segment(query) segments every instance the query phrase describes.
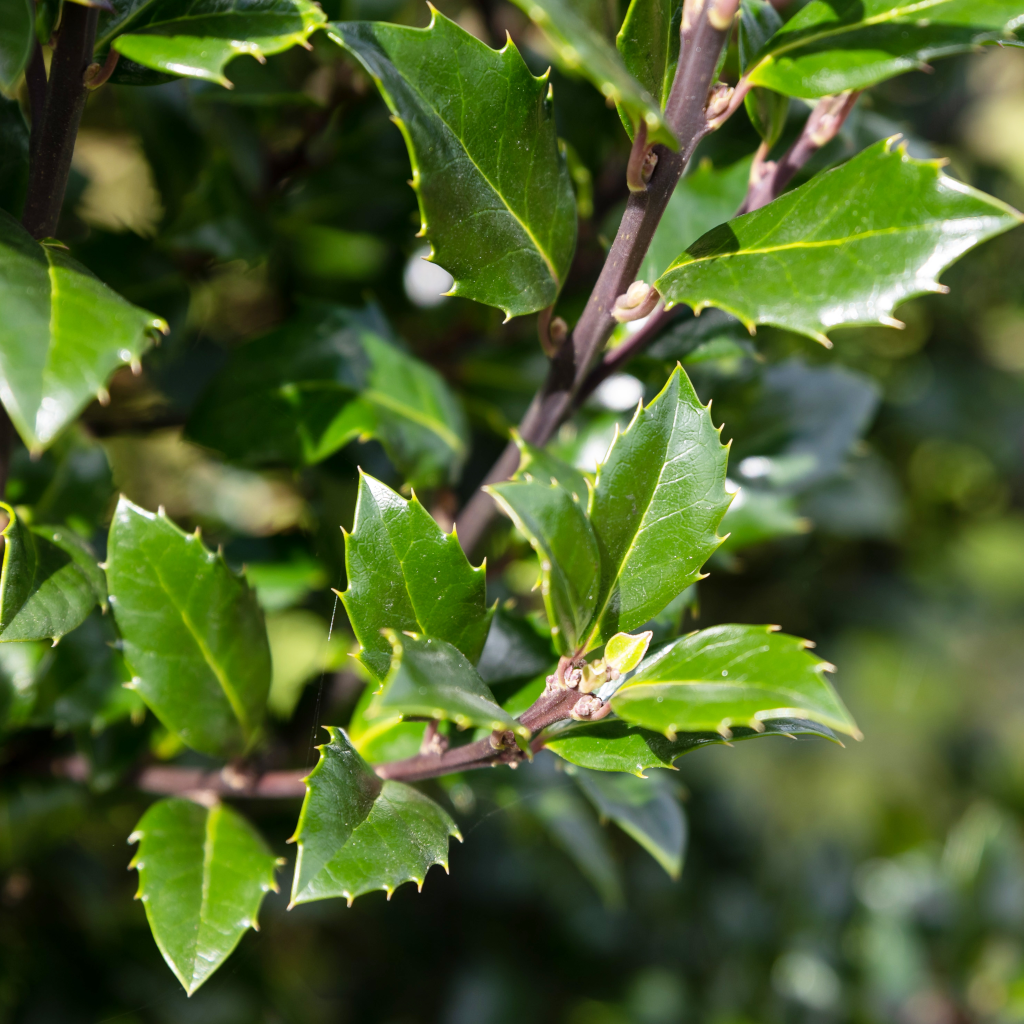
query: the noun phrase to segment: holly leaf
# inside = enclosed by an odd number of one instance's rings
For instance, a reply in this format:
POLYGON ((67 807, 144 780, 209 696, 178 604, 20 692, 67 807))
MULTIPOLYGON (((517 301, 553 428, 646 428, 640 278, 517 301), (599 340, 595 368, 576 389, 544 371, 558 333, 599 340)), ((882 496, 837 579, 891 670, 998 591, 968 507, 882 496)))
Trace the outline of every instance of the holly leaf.
POLYGON ((384 763, 414 756, 419 754, 426 726, 426 722, 405 722, 399 713, 391 711, 379 716, 370 715, 370 708, 375 696, 373 687, 365 687, 347 727, 347 735, 352 745, 365 760, 372 763, 384 763))
POLYGON ((611 820, 653 856, 671 878, 678 879, 681 875, 687 831, 685 818, 677 797, 670 786, 659 777, 641 780, 632 774, 613 773, 577 768, 571 775, 604 820, 611 820))
POLYGON ((980 45, 1001 42, 1017 43, 1014 33, 1024 21, 1020 4, 1014 0, 929 0, 895 3, 891 0, 811 0, 765 43, 746 73, 752 82, 795 97, 814 98, 867 87, 906 71, 919 69, 932 59, 973 50, 980 45))
POLYGON ((446 535, 414 496, 407 501, 378 480, 361 473, 352 533, 344 533, 348 587, 341 597, 360 647, 360 659, 378 680, 383 680, 391 668, 391 647, 382 629, 424 634, 451 644, 473 663, 479 658, 486 639, 491 615, 486 606, 485 565, 473 569, 453 532, 446 535))
POLYGON ((627 722, 662 733, 670 739, 684 732, 716 732, 728 739, 735 725, 759 730, 768 719, 795 718, 811 720, 858 739, 862 735, 823 673, 834 670, 828 663, 808 653, 808 641, 773 631, 775 626, 720 625, 677 639, 647 658, 610 700, 615 713, 627 722))
POLYGON ((98 603, 105 609, 107 601, 104 575, 87 545, 69 528, 48 526, 30 527, 23 522, 12 507, 0 502, 0 507, 10 518, 3 532, 4 543, 2 573, 0 577, 0 641, 19 641, 51 639, 55 645, 59 639, 79 626, 98 603))
POLYGON ((589 651, 620 632, 630 632, 646 622, 684 589, 701 577, 699 569, 721 542, 715 531, 731 499, 724 489, 728 449, 721 444, 708 407, 701 405, 686 375, 677 367, 660 393, 646 408, 639 407, 625 433, 617 434, 599 471, 591 497, 589 515, 600 553, 601 581, 594 617, 584 644, 589 651))
POLYGON ((482 680, 490 686, 517 682, 533 678, 550 671, 557 658, 553 651, 549 632, 545 629, 546 636, 542 636, 527 619, 516 617, 498 606, 494 614, 483 650, 476 668, 482 680))
POLYGON ((576 229, 575 199, 566 162, 558 147, 548 75, 535 78, 510 40, 496 52, 432 8, 432 23, 424 30, 378 22, 332 23, 330 37, 354 55, 376 82, 403 133, 408 146, 424 235, 432 244, 431 258, 455 278, 451 293, 503 309, 507 318, 543 309, 554 302, 566 278, 575 247, 576 229))
POLYGON ((407 717, 420 717, 452 721, 461 729, 471 726, 500 731, 511 730, 529 739, 531 730, 517 722, 495 702, 492 693, 463 655, 452 645, 435 638, 403 634, 387 629, 386 635, 392 646, 391 668, 382 690, 374 699, 367 712, 370 718, 380 718, 390 713, 407 717))
POLYGON ((520 462, 513 479, 518 480, 535 481, 547 484, 557 484, 570 493, 575 500, 585 503, 589 495, 589 485, 592 481, 588 474, 582 472, 543 449, 538 449, 522 439, 517 432, 513 430, 513 438, 519 450, 520 462))
POLYGON ((223 72, 226 64, 238 55, 245 54, 261 59, 305 43, 309 36, 326 24, 326 16, 318 5, 308 0, 233 0, 229 5, 213 0, 193 0, 186 7, 174 0, 145 0, 141 3, 119 0, 113 13, 100 24, 96 47, 97 52, 105 51, 109 46, 133 62, 159 72, 211 81, 232 89, 232 84, 223 72))
POLYGON ((9 92, 16 84, 29 62, 35 41, 34 30, 34 6, 31 0, 1 0, 0 5, 0 88, 9 92))
POLYGON ((294 839, 299 845, 290 906, 331 897, 345 897, 349 904, 361 894, 381 888, 390 896, 401 883, 414 880, 420 889, 431 865, 440 864, 448 871, 448 837, 462 838, 453 821, 441 807, 413 787, 393 781, 382 781, 356 751, 342 730, 328 727, 329 742, 319 747, 320 759, 306 781, 307 789, 294 839))
POLYGON ((4 312, 0 322, 0 398, 28 449, 38 455, 95 395, 106 396, 105 383, 113 371, 126 363, 137 363, 157 331, 168 331, 163 320, 127 302, 67 255, 60 243, 36 242, 12 217, 0 210, 0 307, 4 312))
MULTIPOLYGON (((544 734, 544 746, 571 764, 598 771, 625 772, 641 777, 648 768, 672 768, 679 757, 704 746, 725 743, 724 738, 716 732, 680 733, 672 741, 660 733, 634 726, 618 718, 608 718, 595 723, 564 722, 544 734)), ((731 742, 771 735, 782 735, 794 738, 801 735, 818 736, 838 742, 836 734, 830 729, 817 723, 785 718, 765 720, 763 732, 738 727, 732 730, 731 742)))
POLYGON ((231 459, 249 464, 284 462, 292 465, 318 463, 354 439, 378 438, 396 467, 413 486, 432 486, 455 479, 468 452, 468 431, 461 407, 438 372, 386 340, 374 324, 372 311, 359 311, 338 307, 316 306, 305 311, 280 328, 235 350, 224 368, 200 400, 188 423, 188 436, 197 443, 224 453, 231 459))
POLYGON ((607 100, 616 104, 625 115, 635 132, 641 123, 646 123, 649 141, 665 144, 673 149, 678 149, 678 142, 664 121, 660 102, 630 72, 616 49, 570 0, 514 0, 541 29, 564 66, 589 80, 607 100))
POLYGON ((670 306, 684 301, 697 312, 714 305, 737 316, 753 334, 757 324, 770 324, 799 332, 828 345, 827 332, 842 325, 871 324, 898 326, 892 315, 896 306, 915 295, 946 290, 936 279, 943 269, 983 241, 1020 224, 1023 215, 999 201, 941 173, 940 161, 915 161, 891 139, 873 145, 843 165, 819 175, 761 209, 735 219, 708 232, 678 257, 656 284, 670 306))
POLYGON ((490 485, 484 488, 510 517, 517 528, 528 540, 540 559, 542 595, 556 647, 563 655, 577 651, 594 611, 600 578, 600 564, 597 542, 581 501, 560 485, 525 479, 490 485))
POLYGON ((696 169, 682 177, 670 198, 639 272, 639 279, 648 282, 656 281, 668 268, 680 252, 714 227, 730 219, 742 203, 747 192, 752 158, 743 159, 726 168, 716 169, 708 158, 703 158, 696 169))
POLYGON ((628 71, 659 104, 664 110, 675 74, 679 56, 682 0, 632 0, 616 38, 616 46, 628 71))
POLYGON ((262 613, 251 588, 227 566, 222 554, 209 552, 196 534, 186 534, 162 513, 147 512, 121 497, 111 523, 106 566, 110 602, 123 640, 123 653, 133 676, 130 684, 164 725, 193 749, 215 756, 239 755, 253 744, 263 715, 271 678, 270 653, 262 613))
POLYGON ((138 898, 142 900, 153 936, 163 957, 190 996, 216 971, 232 952, 248 927, 256 928, 257 913, 267 891, 278 889, 273 875, 278 862, 256 830, 240 815, 220 803, 208 808, 184 799, 164 799, 150 806, 127 841, 140 844, 129 866, 139 871, 138 898))

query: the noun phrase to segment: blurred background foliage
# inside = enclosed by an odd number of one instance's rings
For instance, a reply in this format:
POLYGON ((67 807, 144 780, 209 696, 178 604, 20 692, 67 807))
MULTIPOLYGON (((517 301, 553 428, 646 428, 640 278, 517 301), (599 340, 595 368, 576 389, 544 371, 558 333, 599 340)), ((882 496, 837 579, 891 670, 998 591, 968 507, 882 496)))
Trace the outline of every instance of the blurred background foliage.
MULTIPOLYGON (((0 646, 10 722, 24 726, 0 762, 0 1021, 29 1024, 357 1022, 361 1024, 653 1024, 833 1021, 938 1024, 1024 1021, 1024 234, 1019 230, 986 245, 945 275, 952 294, 912 301, 899 312, 907 328, 841 330, 831 351, 775 330, 750 339, 719 313, 677 322, 644 357, 604 385, 554 443, 561 454, 591 468, 638 399, 654 396, 678 357, 733 440, 731 539, 713 559, 711 576, 658 620, 664 633, 727 621, 774 623, 817 642, 866 738, 844 749, 822 741, 773 740, 700 749, 663 776, 685 802, 690 840, 680 883, 619 832, 597 833, 575 789, 546 754, 516 776, 503 769, 429 784, 456 816, 468 842, 452 851, 450 878, 433 870, 423 891, 304 906, 285 916, 285 896, 269 898, 261 927, 207 986, 187 1001, 149 937, 124 841, 148 801, 116 783, 141 753, 169 759, 182 753, 128 693, 108 622, 97 616, 53 650, 26 644, 0 646), (32 767, 38 751, 88 754, 92 785, 50 781, 32 767)), ((248 573, 266 610, 275 666, 271 710, 283 721, 265 757, 270 765, 312 764, 317 723, 347 723, 363 687, 346 656, 352 639, 327 587, 343 585, 341 525, 351 526, 358 465, 399 487, 402 481, 377 442, 357 443, 302 471, 234 466, 181 438, 188 413, 235 346, 279 324, 304 300, 378 305, 408 349, 442 373, 466 410, 473 443, 460 481, 421 494, 438 521, 448 520, 486 472, 545 371, 532 317, 502 325, 499 311, 440 296, 445 276, 424 263, 405 148, 373 86, 335 47, 314 40, 314 49, 230 64, 234 91, 189 82, 99 89, 86 111, 60 234, 78 257, 125 296, 166 318, 173 330, 136 377, 125 370, 79 426, 36 462, 19 450, 8 500, 34 507, 36 521, 65 522, 101 546, 116 491, 203 531, 248 573)), ((900 130, 914 154, 947 157, 951 173, 1024 208, 1024 51, 997 48, 890 81, 867 96, 817 167, 900 130)), ((567 141, 581 216, 580 249, 559 311, 570 320, 583 306, 625 198, 627 142, 615 115, 590 87, 554 69, 559 134, 567 141)), ((488 540, 490 592, 521 613, 536 607, 537 565, 527 545, 501 525, 488 540)), ((537 72, 548 64, 542 39, 502 0, 437 5, 494 46, 510 31, 537 72)), ((327 15, 427 23, 418 0, 330 0, 327 15)), ((758 141, 740 114, 697 154, 721 170, 750 155, 758 141)), ((255 801, 245 809, 282 854, 295 807, 255 801)), ((16 213, 24 188, 17 161, 0 157, 0 205, 16 213)), ((22 138, 17 105, 2 101, 6 152, 22 138)), ((791 135, 806 112, 794 103, 791 135)))

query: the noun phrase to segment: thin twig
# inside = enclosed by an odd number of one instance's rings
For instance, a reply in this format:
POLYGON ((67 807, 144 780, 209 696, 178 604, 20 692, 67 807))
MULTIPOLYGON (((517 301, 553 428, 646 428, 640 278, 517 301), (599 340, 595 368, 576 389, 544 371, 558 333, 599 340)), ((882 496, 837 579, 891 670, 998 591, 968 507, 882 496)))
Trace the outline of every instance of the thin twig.
MULTIPOLYGON (((652 150, 658 159, 645 191, 631 192, 620 225, 597 282, 570 339, 562 345, 551 362, 547 379, 535 396, 519 427, 519 434, 530 444, 542 447, 573 408, 574 400, 615 326, 611 313, 617 298, 633 284, 662 215, 692 153, 709 129, 706 108, 721 50, 728 36, 739 0, 715 0, 699 6, 694 0, 686 0, 681 35, 680 59, 665 110, 665 122, 681 144, 677 152, 660 145, 652 150)), ((497 511, 493 501, 486 493, 478 489, 457 520, 458 535, 467 552, 476 547, 497 511)), ((517 447, 511 442, 483 482, 492 483, 508 478, 517 467, 519 458, 517 447)))

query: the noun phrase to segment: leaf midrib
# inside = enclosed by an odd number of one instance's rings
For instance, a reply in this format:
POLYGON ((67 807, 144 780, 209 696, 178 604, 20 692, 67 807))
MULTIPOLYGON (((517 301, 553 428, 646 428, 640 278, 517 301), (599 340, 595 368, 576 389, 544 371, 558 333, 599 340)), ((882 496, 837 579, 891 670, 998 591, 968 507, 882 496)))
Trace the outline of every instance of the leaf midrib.
POLYGON ((385 393, 372 388, 368 388, 361 391, 361 396, 407 418, 429 430, 437 436, 457 454, 461 454, 466 450, 462 440, 443 423, 420 411, 393 398, 385 393))
POLYGON ((953 0, 920 0, 920 2, 893 9, 855 23, 837 26, 783 45, 767 54, 748 72, 747 77, 752 79, 758 70, 776 62, 779 57, 791 51, 812 45, 823 39, 845 34, 893 21, 901 17, 948 4, 953 0))
POLYGON ((208 923, 208 914, 210 903, 210 892, 212 873, 218 826, 222 815, 222 806, 218 805, 207 810, 203 851, 201 898, 197 931, 191 966, 191 978, 188 988, 190 995, 196 982, 197 966, 199 959, 200 940, 204 926, 208 923))

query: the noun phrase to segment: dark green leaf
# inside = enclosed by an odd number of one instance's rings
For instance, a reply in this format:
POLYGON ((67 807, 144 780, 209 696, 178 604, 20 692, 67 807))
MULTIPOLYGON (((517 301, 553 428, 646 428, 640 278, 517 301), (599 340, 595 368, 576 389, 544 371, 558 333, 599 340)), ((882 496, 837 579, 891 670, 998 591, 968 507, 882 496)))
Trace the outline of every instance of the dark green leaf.
POLYGON ((790 102, 788 96, 766 89, 754 87, 744 97, 745 109, 752 124, 768 149, 775 145, 785 128, 790 102))
POLYGON ((654 282, 663 274, 680 252, 703 235, 735 214, 747 192, 751 160, 746 158, 726 168, 715 169, 710 160, 704 158, 695 169, 680 180, 659 223, 638 276, 646 282, 654 282))
POLYGON ((556 647, 563 655, 577 651, 593 613, 598 595, 600 567, 597 543, 581 501, 557 484, 522 480, 495 484, 486 488, 531 544, 540 559, 542 594, 556 647))
POLYGON ((513 479, 558 484, 573 496, 576 500, 585 505, 589 495, 588 482, 592 484, 592 478, 561 460, 543 449, 538 449, 523 440, 517 432, 513 432, 513 438, 519 450, 521 461, 513 479))
POLYGON ((23 523, 11 506, 0 503, 9 520, 2 534, 4 541, 2 574, 0 578, 0 641, 17 641, 51 639, 54 643, 80 625, 97 603, 106 608, 106 587, 103 573, 86 544, 71 529, 50 526, 30 527, 23 523))
POLYGON ((350 904, 359 894, 380 889, 390 894, 402 883, 414 880, 420 889, 431 865, 440 864, 447 870, 449 836, 462 839, 453 821, 442 808, 413 787, 393 781, 382 782, 351 745, 343 730, 327 727, 331 741, 319 747, 320 760, 307 779, 307 791, 294 838, 299 845, 290 906, 331 897, 344 897, 350 904))
POLYGON ((101 24, 96 46, 101 51, 109 45, 131 61, 157 71, 216 82, 230 88, 231 84, 224 74, 224 66, 240 53, 260 58, 300 45, 327 22, 319 5, 306 0, 234 0, 228 5, 212 0, 197 0, 185 6, 175 0, 119 0, 115 12, 101 24))
POLYGON ((729 503, 725 482, 728 449, 721 444, 708 408, 701 405, 686 375, 677 366, 662 392, 645 408, 639 409, 625 432, 617 436, 599 470, 590 505, 590 519, 600 552, 601 578, 600 594, 585 645, 589 651, 619 632, 628 632, 641 626, 700 576, 700 568, 721 541, 715 531, 729 503))
POLYGON ((566 163, 558 148, 548 76, 534 78, 511 41, 495 52, 434 9, 431 24, 423 30, 381 23, 359 22, 332 24, 331 37, 355 55, 375 80, 405 136, 413 168, 412 182, 420 203, 422 231, 433 247, 431 257, 455 279, 451 293, 495 306, 511 317, 551 306, 563 285, 575 247, 576 225, 575 199, 566 163))
POLYGON ((813 98, 866 87, 903 72, 919 68, 931 59, 974 50, 980 44, 1016 40, 1012 33, 1022 23, 1022 10, 1018 0, 924 0, 895 3, 891 0, 811 0, 766 43, 747 72, 752 82, 790 95, 813 98))
POLYGON ((383 680, 391 667, 391 646, 380 630, 410 631, 449 642, 473 663, 480 657, 489 627, 484 567, 472 568, 454 534, 446 535, 414 496, 408 501, 372 477, 362 474, 352 533, 345 534, 348 587, 341 596, 356 636, 361 645, 360 658, 378 680, 383 680))
POLYGON ((149 808, 128 840, 140 846, 130 865, 139 871, 138 895, 145 908, 147 919, 160 952, 189 995, 193 994, 229 956, 247 929, 256 926, 256 916, 267 891, 277 889, 273 873, 278 862, 254 828, 237 813, 220 803, 208 808, 183 799, 164 799, 149 808))
POLYGON ((391 669, 380 693, 375 697, 368 710, 369 718, 380 718, 390 712, 406 717, 421 717, 452 721, 460 728, 475 726, 492 730, 513 730, 529 739, 530 729, 519 724, 495 702, 490 690, 463 655, 452 645, 435 638, 405 635, 388 629, 387 634, 393 650, 391 669))
POLYGON ((483 650, 476 667, 481 679, 490 686, 530 679, 549 671, 558 658, 552 648, 550 634, 542 637, 537 629, 526 619, 516 617, 499 607, 494 614, 483 650))
MULTIPOLYGON (((633 726, 619 719, 611 718, 594 723, 567 722, 545 734, 545 747, 572 764, 599 771, 625 772, 642 777, 648 768, 671 768, 680 756, 707 745, 724 743, 723 737, 716 733, 680 733, 673 741, 657 732, 633 726)), ((729 742, 771 735, 797 736, 803 734, 836 740, 836 734, 821 724, 792 719, 779 718, 766 720, 763 732, 740 728, 735 729, 729 742)))
POLYGON ((419 753, 426 726, 426 722, 405 722, 399 713, 390 712, 378 717, 370 716, 369 709, 374 697, 373 688, 368 686, 360 697, 348 726, 347 731, 351 744, 366 761, 373 763, 384 763, 414 756, 419 753))
POLYGON ((678 799, 671 786, 659 776, 642 780, 631 774, 601 772, 578 768, 571 774, 603 819, 610 819, 653 856, 673 879, 678 879, 681 873, 686 839, 686 822, 678 799))
POLYGON ((758 324, 775 324, 827 343, 826 331, 845 324, 896 324, 891 314, 897 305, 911 296, 944 290, 937 279, 942 270, 976 245, 1021 223, 1022 215, 1003 203, 941 173, 940 162, 914 160, 890 140, 875 144, 842 166, 819 175, 761 209, 713 229, 688 248, 656 283, 670 304, 685 302, 697 311, 715 305, 735 315, 752 331, 758 324))
POLYGON ((860 739, 860 732, 823 673, 832 666, 807 652, 808 641, 776 632, 769 626, 721 625, 680 638, 648 657, 612 698, 612 709, 624 721, 660 732, 672 739, 685 732, 717 732, 728 738, 734 725, 757 729, 767 720, 781 717, 808 719, 860 739))
POLYGON ((660 92, 653 95, 632 75, 614 47, 586 17, 571 0, 514 0, 542 30, 564 66, 588 79, 606 99, 618 105, 632 125, 634 133, 641 122, 646 123, 649 139, 678 149, 678 143, 663 120, 661 106, 657 97, 660 92))
POLYGON ((737 347, 747 345, 746 352, 751 353, 749 331, 735 318, 719 310, 712 309, 699 316, 682 317, 652 345, 648 351, 652 358, 663 360, 681 360, 686 363, 702 361, 703 355, 717 348, 734 353, 737 347))
POLYGON ((468 433, 461 407, 437 372, 390 343, 374 329, 369 311, 356 311, 338 307, 316 307, 304 312, 280 328, 238 349, 201 399, 190 420, 187 433, 194 441, 249 464, 284 461, 293 464, 320 462, 353 439, 379 438, 396 466, 413 486, 433 486, 456 477, 468 449, 468 433))
POLYGON ((162 722, 192 748, 211 755, 240 754, 254 742, 264 711, 271 675, 270 655, 263 618, 252 590, 227 565, 222 556, 208 551, 197 535, 186 534, 161 513, 149 513, 121 497, 110 529, 106 568, 111 605, 124 643, 124 656, 133 674, 132 685, 162 722))
POLYGON ((616 39, 617 48, 629 72, 664 109, 675 74, 679 55, 682 0, 632 0, 616 39))
POLYGON ((15 217, 20 216, 27 187, 29 162, 29 133, 19 103, 15 100, 0 96, 0 208, 15 217))
POLYGON ((32 0, 0 0, 0 88, 7 91, 13 88, 28 64, 35 41, 34 32, 34 9, 32 0))
POLYGON ((66 254, 59 244, 39 244, 12 218, 0 210, 0 325, 0 398, 27 447, 36 453, 44 449, 96 394, 105 394, 106 380, 117 367, 127 363, 136 363, 157 330, 168 330, 164 321, 124 300, 66 254))

